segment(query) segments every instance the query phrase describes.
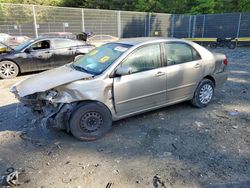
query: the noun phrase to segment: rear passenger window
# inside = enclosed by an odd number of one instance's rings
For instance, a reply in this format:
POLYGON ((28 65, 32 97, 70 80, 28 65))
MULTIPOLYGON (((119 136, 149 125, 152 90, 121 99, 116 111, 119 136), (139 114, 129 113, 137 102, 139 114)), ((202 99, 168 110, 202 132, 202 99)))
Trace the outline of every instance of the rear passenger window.
POLYGON ((165 47, 167 54, 167 65, 172 65, 179 64, 196 60, 201 59, 201 58, 198 52, 192 47, 186 44, 182 43, 165 43, 165 47))
POLYGON ((201 57, 199 53, 193 48, 192 47, 193 51, 193 60, 197 60, 201 59, 201 57))
POLYGON ((66 48, 74 46, 73 42, 71 41, 73 40, 65 39, 55 39, 54 42, 54 48, 58 48, 56 49, 61 48, 66 48))

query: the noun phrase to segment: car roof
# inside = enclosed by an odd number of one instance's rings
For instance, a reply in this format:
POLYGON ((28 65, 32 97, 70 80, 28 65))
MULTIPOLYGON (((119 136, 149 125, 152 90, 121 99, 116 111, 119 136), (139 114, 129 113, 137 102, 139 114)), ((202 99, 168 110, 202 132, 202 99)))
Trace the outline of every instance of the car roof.
POLYGON ((129 38, 121 39, 117 41, 116 42, 116 43, 120 43, 124 44, 133 45, 133 46, 135 45, 151 43, 156 42, 170 42, 168 41, 177 42, 187 42, 186 40, 174 38, 155 37, 140 37, 136 38, 129 38))
POLYGON ((59 39, 64 39, 73 40, 73 39, 61 37, 57 36, 59 37, 47 36, 45 37, 43 36, 40 37, 32 39, 35 41, 38 40, 46 40, 59 39))
POLYGON ((48 32, 46 33, 42 33, 39 35, 47 35, 52 34, 65 35, 73 35, 73 33, 69 32, 48 32))

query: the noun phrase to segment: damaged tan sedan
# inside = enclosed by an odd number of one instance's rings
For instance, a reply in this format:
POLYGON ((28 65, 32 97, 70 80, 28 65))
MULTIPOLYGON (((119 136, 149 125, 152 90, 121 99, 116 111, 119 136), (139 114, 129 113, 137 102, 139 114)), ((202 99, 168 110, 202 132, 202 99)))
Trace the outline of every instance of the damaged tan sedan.
POLYGON ((223 85, 227 78, 227 60, 225 55, 221 54, 212 53, 198 44, 188 41, 177 39, 145 38, 134 38, 106 44, 93 50, 85 56, 75 60, 73 63, 35 75, 13 86, 11 90, 21 102, 30 107, 38 114, 42 115, 43 119, 47 127, 54 127, 67 130, 80 140, 94 140, 102 136, 111 129, 112 122, 130 116, 188 100, 196 107, 205 107, 210 103, 213 97, 215 87, 218 88, 223 85))

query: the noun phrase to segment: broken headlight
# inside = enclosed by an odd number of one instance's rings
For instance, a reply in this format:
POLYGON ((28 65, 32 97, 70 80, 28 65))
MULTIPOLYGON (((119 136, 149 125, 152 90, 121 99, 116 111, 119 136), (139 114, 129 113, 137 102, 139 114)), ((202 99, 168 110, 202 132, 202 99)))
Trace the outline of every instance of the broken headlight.
POLYGON ((59 93, 57 92, 59 91, 54 90, 50 90, 46 92, 41 94, 40 96, 42 99, 50 101, 57 97, 59 93))

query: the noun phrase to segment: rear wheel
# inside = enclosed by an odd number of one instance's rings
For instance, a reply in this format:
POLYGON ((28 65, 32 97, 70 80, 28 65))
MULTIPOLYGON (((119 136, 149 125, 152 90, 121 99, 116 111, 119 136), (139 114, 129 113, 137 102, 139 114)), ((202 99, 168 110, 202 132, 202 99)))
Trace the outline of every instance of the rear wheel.
POLYGON ((234 42, 229 42, 227 45, 228 48, 231 49, 235 49, 236 47, 236 43, 234 42))
POLYGON ((210 44, 210 48, 214 48, 213 49, 217 47, 217 43, 215 42, 214 42, 210 44))
POLYGON ((17 76, 19 72, 19 68, 18 67, 14 62, 10 61, 4 61, 0 62, 0 77, 4 79, 8 79, 13 78, 17 76))
POLYGON ((211 101, 213 97, 214 93, 214 84, 211 80, 207 79, 203 79, 199 84, 196 90, 192 100, 191 99, 191 103, 195 106, 199 108, 206 107, 211 101))
POLYGON ((74 110, 69 121, 71 133, 73 134, 73 136, 80 140, 88 141, 92 140, 96 140, 104 135, 111 129, 112 125, 112 117, 110 112, 105 106, 100 103, 93 102, 91 103, 87 103, 83 104, 74 110))

